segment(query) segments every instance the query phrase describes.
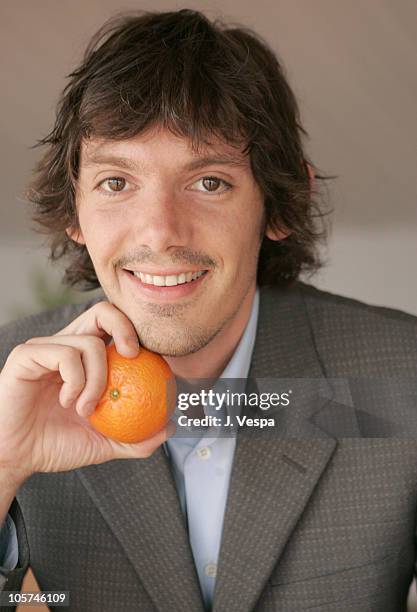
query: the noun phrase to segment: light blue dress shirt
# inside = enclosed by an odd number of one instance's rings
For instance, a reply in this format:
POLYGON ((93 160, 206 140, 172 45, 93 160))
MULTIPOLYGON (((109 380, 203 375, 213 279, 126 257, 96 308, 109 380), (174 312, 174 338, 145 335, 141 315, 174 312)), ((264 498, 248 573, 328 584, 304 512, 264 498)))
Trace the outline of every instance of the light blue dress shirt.
MULTIPOLYGON (((210 427, 200 438, 171 437, 164 445, 168 450, 182 508, 187 517, 189 538, 205 604, 208 610, 212 604, 225 508, 237 436, 219 436, 214 427, 210 427)), ((213 385, 213 391, 221 391, 222 379, 246 379, 249 371, 256 334, 259 305, 259 289, 257 288, 253 302, 250 317, 244 332, 229 362, 220 377, 219 384, 213 385)), ((204 406, 204 414, 226 417, 227 407, 217 410, 211 406, 204 406)), ((230 390, 240 382, 234 381, 228 386, 230 390)), ((236 389, 242 393, 245 389, 236 389)))
MULTIPOLYGON (((181 506, 187 519, 189 538, 206 608, 211 609, 213 598, 225 508, 236 442, 235 434, 226 436, 214 427, 210 427, 197 438, 195 432, 188 437, 174 435, 164 445, 165 451, 170 458, 181 506)), ((231 358, 216 384, 212 387, 215 392, 227 391, 221 379, 242 379, 229 383, 227 388, 243 392, 245 388, 238 388, 242 380, 247 378, 249 371, 256 335, 259 306, 259 288, 257 287, 252 306, 250 317, 243 334, 231 358)), ((10 570, 16 567, 18 559, 18 545, 15 527, 12 518, 8 515, 0 531, 0 571, 5 569, 10 570)), ((204 414, 225 418, 228 413, 227 407, 223 407, 219 410, 212 406, 204 406, 204 414)), ((186 414, 176 408, 175 415, 186 414)))

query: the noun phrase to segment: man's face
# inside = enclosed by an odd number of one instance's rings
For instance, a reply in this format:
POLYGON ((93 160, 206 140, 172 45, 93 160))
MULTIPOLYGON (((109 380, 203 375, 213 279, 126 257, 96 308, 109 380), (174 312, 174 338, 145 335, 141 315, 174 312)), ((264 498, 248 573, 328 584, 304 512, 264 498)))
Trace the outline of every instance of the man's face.
POLYGON ((188 140, 174 135, 167 130, 160 129, 126 140, 117 141, 89 140, 82 144, 77 200, 81 233, 67 232, 77 241, 86 245, 100 283, 108 299, 129 317, 135 327, 141 344, 151 350, 167 356, 183 356, 197 351, 207 344, 238 315, 244 301, 256 288, 256 274, 263 222, 263 197, 251 171, 250 160, 233 147, 220 143, 197 154, 192 151, 188 140), (168 284, 184 280, 180 273, 208 270, 199 280, 163 288, 151 284, 149 277, 137 278, 132 271, 170 277, 168 284), (241 163, 202 160, 209 157, 226 159, 231 155, 241 163))

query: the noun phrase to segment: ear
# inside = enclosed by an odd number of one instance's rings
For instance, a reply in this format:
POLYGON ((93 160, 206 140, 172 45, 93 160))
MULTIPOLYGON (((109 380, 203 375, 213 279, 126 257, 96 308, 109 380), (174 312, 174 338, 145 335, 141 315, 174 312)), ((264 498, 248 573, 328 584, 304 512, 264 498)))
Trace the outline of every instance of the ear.
POLYGON ((313 167, 308 163, 306 161, 306 165, 309 177, 310 183, 310 196, 315 186, 315 176, 313 167))
POLYGON ((268 226, 265 233, 265 235, 271 240, 278 241, 286 238, 291 234, 291 230, 274 229, 269 224, 268 226))
POLYGON ((81 230, 77 230, 71 227, 65 230, 67 235, 76 243, 84 245, 85 241, 82 233, 81 230))

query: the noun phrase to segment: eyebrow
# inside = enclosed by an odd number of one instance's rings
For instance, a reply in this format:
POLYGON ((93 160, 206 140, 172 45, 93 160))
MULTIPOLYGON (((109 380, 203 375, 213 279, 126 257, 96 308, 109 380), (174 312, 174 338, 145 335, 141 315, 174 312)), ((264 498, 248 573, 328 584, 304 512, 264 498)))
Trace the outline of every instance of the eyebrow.
MULTIPOLYGON (((185 165, 184 169, 189 171, 192 170, 197 170, 212 164, 227 165, 237 167, 243 167, 247 166, 247 161, 245 157, 226 154, 221 155, 214 155, 196 159, 185 165)), ((96 153, 87 157, 83 164, 87 168, 89 167, 105 165, 114 165, 129 170, 136 171, 141 170, 141 165, 129 158, 107 154, 96 153)))

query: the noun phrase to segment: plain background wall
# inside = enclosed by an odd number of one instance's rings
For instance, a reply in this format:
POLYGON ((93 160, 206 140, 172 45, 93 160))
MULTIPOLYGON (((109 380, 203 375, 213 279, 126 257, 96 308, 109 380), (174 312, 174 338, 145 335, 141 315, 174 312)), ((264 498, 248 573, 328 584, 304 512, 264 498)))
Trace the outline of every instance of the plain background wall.
POLYGON ((51 279, 52 287, 60 287, 60 267, 55 270, 46 262, 47 250, 32 232, 22 193, 39 153, 28 148, 52 126, 56 99, 65 82, 64 76, 74 67, 92 33, 111 15, 123 9, 155 9, 198 8, 211 17, 220 16, 252 27, 265 37, 283 61, 300 104, 304 124, 311 137, 307 148, 314 162, 325 173, 339 175, 329 186, 329 198, 334 207, 333 228, 326 255, 328 264, 312 282, 320 287, 372 303, 396 307, 417 314, 417 284, 413 278, 417 258, 416 167, 417 125, 415 121, 417 31, 417 5, 414 0, 363 0, 359 3, 348 0, 259 0, 255 2, 231 0, 183 3, 157 1, 121 3, 111 0, 2 0, 0 7, 0 56, 1 60, 0 137, 1 184, 0 249, 1 267, 0 324, 16 317, 20 307, 36 311, 31 286, 39 266, 51 279))

